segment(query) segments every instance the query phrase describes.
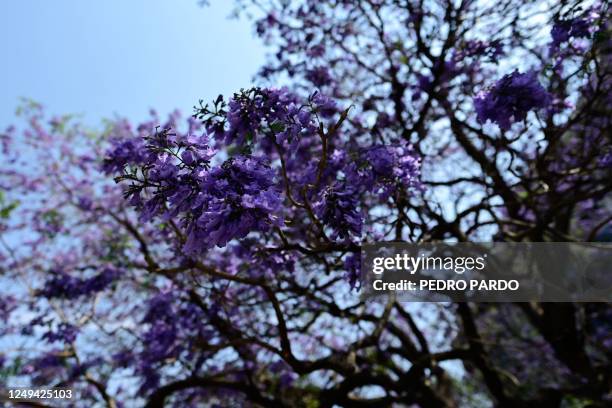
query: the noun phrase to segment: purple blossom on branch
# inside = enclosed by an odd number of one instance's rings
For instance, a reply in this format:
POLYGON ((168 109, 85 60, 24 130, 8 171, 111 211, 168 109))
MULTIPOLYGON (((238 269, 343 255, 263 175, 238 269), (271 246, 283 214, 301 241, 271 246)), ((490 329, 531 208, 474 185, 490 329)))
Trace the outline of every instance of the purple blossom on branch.
MULTIPOLYGON (((201 120, 208 133, 200 136, 179 136, 169 128, 141 137, 141 142, 115 140, 105 159, 105 171, 119 171, 116 181, 125 183, 125 194, 139 210, 143 221, 150 221, 157 217, 166 220, 178 217, 186 236, 182 249, 186 255, 193 256, 213 247, 223 247, 232 239, 242 239, 252 232, 264 232, 283 225, 282 207, 284 196, 280 175, 267 159, 251 154, 252 149, 259 148, 268 154, 283 155, 286 149, 290 156, 300 149, 300 145, 310 145, 320 139, 324 121, 329 121, 339 110, 334 100, 316 91, 301 103, 298 97, 284 89, 270 88, 253 88, 235 94, 226 105, 221 96, 210 106, 206 105, 197 110, 194 116, 201 120), (215 138, 218 144, 234 145, 238 150, 220 165, 212 166, 216 151, 209 147, 209 135, 215 138)), ((350 199, 355 202, 348 206, 344 199, 336 200, 344 194, 333 187, 334 193, 321 193, 319 202, 313 205, 324 218, 331 223, 335 236, 360 235, 359 216, 354 213, 358 196, 350 199)), ((313 173, 307 170, 301 176, 306 183, 312 183, 313 173)), ((303 166, 293 159, 286 167, 303 166)))
POLYGON ((358 193, 356 189, 350 186, 337 183, 335 186, 332 186, 322 192, 319 198, 313 205, 315 213, 324 223, 332 228, 332 239, 349 239, 351 236, 356 237, 360 237, 362 231, 363 217, 359 209, 358 193))
POLYGON ((53 270, 51 274, 51 278, 46 281, 43 287, 40 291, 41 295, 48 298, 57 298, 74 299, 79 297, 102 291, 121 275, 118 270, 111 266, 103 268, 100 273, 86 279, 75 277, 61 270, 53 270))
POLYGON ((10 295, 5 296, 0 296, 0 322, 7 322, 11 314, 17 306, 17 301, 14 296, 10 295))
POLYGON ((422 188, 420 181, 420 175, 421 161, 416 155, 412 146, 406 143, 387 145, 378 144, 362 150, 357 154, 357 160, 349 162, 345 170, 349 183, 367 190, 373 190, 380 193, 381 198, 385 199, 397 192, 405 192, 414 188, 418 189, 422 188))
POLYGON ((197 195, 192 206, 191 222, 187 225, 188 237, 184 248, 187 253, 194 253, 213 246, 225 246, 231 239, 242 238, 252 231, 266 231, 272 226, 282 224, 282 217, 279 211, 281 204, 281 195, 276 185, 274 172, 264 159, 252 156, 238 156, 228 160, 222 165, 214 168, 202 178, 197 195))
POLYGON ((56 342, 71 343, 75 341, 79 331, 79 328, 71 324, 62 323, 54 330, 49 331, 43 335, 43 339, 44 339, 50 343, 56 342))
POLYGON ((316 67, 311 69, 307 71, 306 75, 306 79, 312 82, 316 87, 321 87, 329 85, 333 83, 333 79, 330 73, 328 68, 322 66, 320 67, 316 67))
POLYGON ((361 276, 362 278, 361 269, 361 256, 358 252, 357 254, 351 254, 347 255, 344 261, 344 267, 346 270, 346 277, 352 289, 360 289, 361 285, 361 276))
POLYGON ((252 88, 235 94, 226 105, 222 95, 214 102, 213 106, 203 105, 196 109, 195 116, 203 122, 210 136, 214 137, 219 142, 223 142, 227 145, 234 144, 241 146, 246 146, 267 136, 273 136, 280 143, 286 140, 293 141, 304 133, 308 134, 315 131, 310 113, 307 107, 300 104, 296 95, 290 92, 285 88, 252 88))
POLYGON ((525 120, 528 112, 534 110, 546 108, 550 103, 551 97, 537 79, 537 74, 533 71, 525 73, 515 71, 500 79, 491 89, 479 93, 474 99, 474 103, 479 123, 483 124, 489 120, 498 124, 502 130, 508 130, 514 122, 525 120))
POLYGON ((559 48, 560 45, 570 40, 570 38, 588 38, 592 35, 594 28, 592 19, 579 17, 556 20, 551 30, 552 43, 551 44, 551 49, 555 50, 559 48))

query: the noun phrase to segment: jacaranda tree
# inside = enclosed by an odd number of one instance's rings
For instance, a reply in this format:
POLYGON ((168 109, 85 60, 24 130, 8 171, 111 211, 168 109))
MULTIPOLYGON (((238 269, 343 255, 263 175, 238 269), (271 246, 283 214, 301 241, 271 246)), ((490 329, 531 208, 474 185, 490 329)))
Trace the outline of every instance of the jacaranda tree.
POLYGON ((27 103, 20 112, 27 124, 2 133, 0 255, 1 376, 9 384, 73 388, 77 396, 69 406, 236 406, 603 407, 611 402, 612 312, 608 304, 534 303, 501 304, 403 303, 392 298, 361 299, 360 243, 383 241, 610 241, 612 173, 611 98, 612 64, 608 4, 585 1, 357 0, 239 1, 236 6, 270 48, 269 59, 249 88, 196 105, 194 116, 184 120, 177 114, 133 125, 124 120, 111 120, 103 131, 90 132, 71 116, 47 118, 36 103, 27 103))

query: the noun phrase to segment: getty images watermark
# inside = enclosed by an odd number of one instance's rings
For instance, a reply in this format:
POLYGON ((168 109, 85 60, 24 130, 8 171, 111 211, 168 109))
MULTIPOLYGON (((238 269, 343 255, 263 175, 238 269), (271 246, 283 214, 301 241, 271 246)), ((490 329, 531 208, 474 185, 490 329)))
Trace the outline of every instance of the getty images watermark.
MULTIPOLYGON (((487 254, 478 257, 466 256, 427 256, 422 253, 418 256, 411 256, 406 253, 398 254, 393 257, 374 257, 372 271, 376 275, 380 275, 387 271, 403 271, 410 275, 414 275, 418 272, 449 271, 458 274, 463 274, 467 272, 485 272, 487 254)), ((431 291, 500 290, 509 290, 514 291, 519 289, 520 285, 519 281, 515 279, 468 279, 419 279, 418 281, 403 279, 397 282, 386 282, 382 279, 374 279, 373 284, 373 290, 427 290, 431 291)))
POLYGON ((612 302, 612 243, 575 243, 555 242, 551 243, 433 243, 420 244, 388 243, 367 244, 362 247, 362 293, 365 298, 395 293, 401 301, 455 301, 512 302, 542 301, 547 302, 612 302))

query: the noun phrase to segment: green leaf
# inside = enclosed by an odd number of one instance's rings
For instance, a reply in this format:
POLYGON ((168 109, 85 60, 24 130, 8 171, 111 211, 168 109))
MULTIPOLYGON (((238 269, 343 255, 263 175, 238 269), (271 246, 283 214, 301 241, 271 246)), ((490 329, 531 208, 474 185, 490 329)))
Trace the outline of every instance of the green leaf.
POLYGON ((275 122, 270 125, 270 129, 275 133, 278 133, 284 131, 285 127, 282 123, 278 122, 275 122))
POLYGON ((0 218, 4 219, 8 219, 9 218, 12 211, 16 208, 17 208, 20 203, 19 201, 15 201, 10 204, 0 209, 0 218))

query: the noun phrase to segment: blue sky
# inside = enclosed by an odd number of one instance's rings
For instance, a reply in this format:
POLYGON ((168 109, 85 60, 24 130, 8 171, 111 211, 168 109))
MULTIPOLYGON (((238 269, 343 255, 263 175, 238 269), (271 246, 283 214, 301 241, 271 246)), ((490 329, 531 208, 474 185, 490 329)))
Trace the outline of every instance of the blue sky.
POLYGON ((208 100, 221 93, 227 94, 250 85, 252 77, 264 61, 264 47, 253 34, 252 25, 245 19, 228 19, 234 2, 230 0, 212 0, 210 6, 200 7, 197 0, 14 0, 0 2, 0 51, 2 55, 0 67, 0 130, 14 121, 14 112, 20 97, 31 98, 44 104, 50 114, 83 113, 86 123, 93 124, 116 114, 135 120, 144 119, 151 107, 164 114, 176 108, 191 114, 191 108, 200 98, 208 100))

